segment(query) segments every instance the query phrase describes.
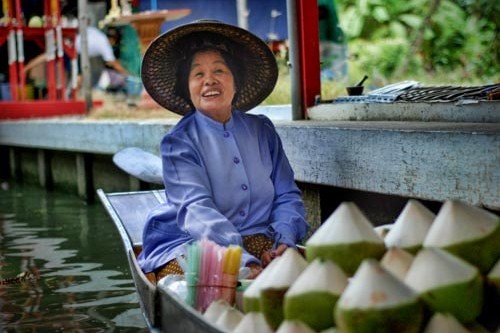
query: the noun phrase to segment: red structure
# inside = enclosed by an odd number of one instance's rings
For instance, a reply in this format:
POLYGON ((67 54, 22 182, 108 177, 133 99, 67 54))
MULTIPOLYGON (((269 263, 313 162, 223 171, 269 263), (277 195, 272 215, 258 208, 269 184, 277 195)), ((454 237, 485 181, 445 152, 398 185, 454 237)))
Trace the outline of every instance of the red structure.
MULTIPOLYGON (((25 26, 22 19, 22 11, 21 0, 2 0, 5 16, 9 22, 5 25, 0 27, 0 45, 8 42, 8 57, 11 100, 7 101, 0 101, 0 119, 26 118, 87 113, 85 101, 77 101, 77 56, 75 46, 77 28, 61 27, 60 7, 59 0, 44 0, 44 22, 43 27, 37 28, 25 26), (46 66, 47 76, 47 96, 46 100, 27 101, 25 93, 24 56, 24 40, 32 40, 44 50, 47 58, 46 66), (67 95, 63 60, 65 53, 71 61, 71 92, 67 95)), ((294 74, 298 83, 298 90, 291 93, 300 95, 299 105, 301 114, 298 118, 307 119, 307 108, 314 105, 316 96, 320 95, 320 76, 318 18, 318 11, 317 0, 289 0, 288 4, 294 7, 294 17, 288 17, 297 28, 296 36, 289 36, 296 39, 297 61, 294 65, 297 70, 294 74)))
POLYGON ((62 28, 61 23, 59 0, 44 0, 43 27, 29 27, 24 25, 22 11, 21 0, 3 0, 4 16, 7 20, 7 24, 0 27, 0 45, 8 42, 8 59, 11 100, 4 100, 0 102, 0 119, 26 118, 74 114, 82 114, 86 112, 84 101, 77 101, 76 66, 72 66, 71 77, 71 93, 66 94, 66 84, 64 62, 64 53, 76 65, 77 55, 75 44, 77 28, 62 28), (25 40, 32 40, 45 52, 46 60, 47 100, 26 100, 26 79, 24 71, 24 44, 25 40))
POLYGON ((296 13, 295 22, 297 26, 297 44, 298 52, 300 92, 302 103, 301 107, 303 119, 307 119, 307 108, 314 105, 316 96, 321 95, 319 40, 319 31, 317 22, 319 21, 317 0, 296 0, 296 13))

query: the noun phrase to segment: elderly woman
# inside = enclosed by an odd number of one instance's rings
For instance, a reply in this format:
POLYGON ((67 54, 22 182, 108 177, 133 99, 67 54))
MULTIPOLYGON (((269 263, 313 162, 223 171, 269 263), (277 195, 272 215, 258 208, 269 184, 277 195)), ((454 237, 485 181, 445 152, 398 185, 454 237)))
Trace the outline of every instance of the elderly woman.
POLYGON ((155 281, 168 274, 182 274, 176 258, 185 255, 185 245, 205 237, 223 246, 238 245, 243 246, 242 265, 250 267, 251 277, 255 277, 274 257, 281 255, 288 247, 293 247, 304 237, 307 227, 301 194, 294 181, 294 174, 283 149, 281 141, 271 121, 263 115, 252 115, 244 113, 262 102, 271 92, 277 81, 277 66, 273 54, 262 40, 245 30, 219 22, 202 20, 175 28, 158 37, 145 52, 142 67, 142 77, 145 88, 154 100, 167 109, 184 116, 166 135, 161 143, 166 202, 150 212, 143 234, 143 250, 139 257, 139 264, 150 280, 155 281))

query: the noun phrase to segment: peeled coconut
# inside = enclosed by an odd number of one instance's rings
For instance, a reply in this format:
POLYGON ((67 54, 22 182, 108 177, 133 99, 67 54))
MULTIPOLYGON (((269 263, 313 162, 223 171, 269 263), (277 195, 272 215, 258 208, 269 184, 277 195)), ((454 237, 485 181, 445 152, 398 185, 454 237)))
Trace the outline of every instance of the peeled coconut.
POLYGON ((383 239, 384 239, 391 229, 393 225, 394 224, 385 224, 383 225, 375 226, 374 229, 377 234, 383 239))
POLYGON ((261 288, 262 284, 266 281, 267 277, 270 273, 273 267, 283 258, 280 256, 271 261, 269 265, 263 270, 245 290, 243 294, 243 309, 245 313, 256 312, 260 312, 260 302, 261 288))
POLYGON ((500 257, 500 218, 494 214, 480 208, 458 201, 449 200, 444 203, 434 221, 423 243, 423 247, 437 247, 442 248, 462 258, 472 264, 478 267, 481 272, 485 274, 489 271, 500 257))
POLYGON ((423 306, 418 297, 417 293, 410 288, 380 265, 380 263, 373 259, 364 260, 337 303, 334 313, 337 326, 342 333, 385 333, 389 332, 408 333, 418 333, 423 321, 424 313, 423 306))
POLYGON ((347 277, 340 267, 334 263, 327 260, 315 259, 302 273, 291 286, 285 295, 283 308, 285 320, 299 320, 306 324, 314 330, 319 331, 334 326, 333 313, 334 308, 337 301, 347 285, 348 281, 347 277))
POLYGON ((294 321, 286 320, 281 324, 276 332, 277 333, 316 333, 312 329, 305 324, 299 321, 294 321))
POLYGON ((465 328, 456 318, 449 314, 443 313, 435 313, 431 318, 424 330, 423 333, 470 333, 470 331, 465 328))
POLYGON ((343 202, 332 214, 315 232, 306 243, 306 256, 308 261, 312 262, 314 259, 319 258, 332 261, 339 265, 346 274, 350 276, 354 273, 362 261, 367 258, 381 259, 385 251, 384 241, 375 231, 371 223, 354 203, 350 202, 343 202))
POLYGON ((270 327, 266 320, 261 312, 251 312, 246 314, 245 314, 243 318, 236 327, 233 331, 233 333, 271 333, 274 331, 270 327))
POLYGON ((234 330, 244 317, 243 313, 236 309, 232 307, 225 309, 223 313, 220 316, 215 323, 215 325, 223 330, 230 332, 234 330))
POLYGON ((415 254, 422 246, 422 244, 432 223, 435 218, 435 214, 433 213, 418 201, 414 199, 410 199, 394 223, 393 227, 389 231, 384 239, 385 244, 387 248, 395 247, 403 249, 413 254, 415 254))
POLYGON ((412 263, 414 256, 408 252, 402 249, 398 248, 391 248, 385 253, 380 262, 382 266, 401 280, 404 281, 407 272, 412 263))
POLYGON ((226 309, 231 308, 231 305, 226 301, 222 299, 212 301, 203 314, 203 317, 208 321, 213 324, 215 323, 220 316, 226 309))
POLYGON ((418 253, 406 275, 405 281, 408 285, 419 293, 421 297, 433 311, 449 313, 454 316, 461 322, 465 323, 474 321, 476 317, 480 314, 483 304, 483 285, 481 276, 477 268, 458 257, 438 248, 423 249, 418 253))
POLYGON ((290 287, 307 266, 306 260, 300 255, 298 251, 292 248, 288 248, 283 254, 277 264, 266 268, 269 272, 261 286, 260 305, 261 311, 272 329, 277 329, 283 320, 283 306, 284 296, 290 287))

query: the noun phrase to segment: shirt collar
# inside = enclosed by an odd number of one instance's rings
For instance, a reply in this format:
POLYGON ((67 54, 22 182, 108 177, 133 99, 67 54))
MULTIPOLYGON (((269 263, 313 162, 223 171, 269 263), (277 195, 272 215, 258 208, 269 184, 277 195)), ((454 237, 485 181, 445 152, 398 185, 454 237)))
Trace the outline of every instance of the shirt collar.
POLYGON ((234 126, 234 119, 235 113, 236 112, 232 111, 231 118, 224 124, 221 123, 212 119, 201 112, 197 110, 196 109, 195 115, 197 122, 198 122, 204 126, 206 126, 212 128, 216 130, 221 131, 231 130, 234 126))

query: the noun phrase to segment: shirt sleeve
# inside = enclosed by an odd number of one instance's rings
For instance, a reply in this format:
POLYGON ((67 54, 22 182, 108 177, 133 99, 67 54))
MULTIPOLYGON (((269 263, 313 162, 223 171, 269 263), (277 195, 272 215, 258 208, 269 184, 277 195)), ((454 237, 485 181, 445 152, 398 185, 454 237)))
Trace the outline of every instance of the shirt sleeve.
POLYGON ((99 51, 104 61, 107 62, 115 61, 116 59, 112 47, 107 38, 103 33, 101 37, 100 35, 100 40, 99 47, 100 51, 99 51))
POLYGON ((308 227, 305 217, 305 210, 300 191, 295 182, 294 174, 288 159, 284 151, 281 140, 272 123, 267 117, 265 120, 267 132, 273 164, 272 179, 275 189, 275 195, 270 220, 270 231, 273 236, 275 249, 280 244, 285 244, 288 246, 293 247, 304 238, 308 227))
MULTIPOLYGON (((212 197, 211 186, 196 148, 193 143, 183 138, 172 135, 167 135, 162 142, 163 176, 169 201, 179 207, 177 215, 177 223, 180 229, 188 234, 195 240, 206 238, 222 246, 238 245, 243 248, 242 237, 236 228, 217 208, 212 197)), ((244 250, 242 257, 242 264, 245 265, 251 262, 261 262, 244 250)))

